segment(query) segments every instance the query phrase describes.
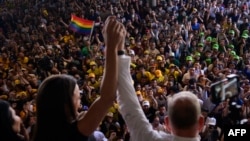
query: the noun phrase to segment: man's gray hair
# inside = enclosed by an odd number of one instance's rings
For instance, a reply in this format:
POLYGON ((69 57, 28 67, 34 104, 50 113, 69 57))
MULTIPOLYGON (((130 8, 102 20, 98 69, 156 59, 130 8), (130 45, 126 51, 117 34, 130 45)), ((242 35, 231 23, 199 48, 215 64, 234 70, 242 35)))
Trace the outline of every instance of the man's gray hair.
POLYGON ((186 129, 191 127, 195 125, 196 124, 198 119, 201 114, 201 108, 198 97, 194 94, 188 91, 183 91, 173 95, 173 96, 168 99, 168 112, 169 118, 172 124, 175 128, 182 129, 186 129))

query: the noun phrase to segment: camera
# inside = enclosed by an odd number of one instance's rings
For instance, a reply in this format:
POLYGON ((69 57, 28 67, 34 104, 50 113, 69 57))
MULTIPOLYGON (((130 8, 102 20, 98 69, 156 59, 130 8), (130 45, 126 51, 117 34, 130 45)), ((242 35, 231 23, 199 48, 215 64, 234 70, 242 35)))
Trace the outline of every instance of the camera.
POLYGON ((223 101, 227 99, 228 98, 232 98, 238 95, 239 94, 241 89, 240 90, 239 76, 235 74, 229 74, 231 75, 227 75, 225 79, 219 81, 211 84, 211 102, 217 105, 218 104, 223 101))

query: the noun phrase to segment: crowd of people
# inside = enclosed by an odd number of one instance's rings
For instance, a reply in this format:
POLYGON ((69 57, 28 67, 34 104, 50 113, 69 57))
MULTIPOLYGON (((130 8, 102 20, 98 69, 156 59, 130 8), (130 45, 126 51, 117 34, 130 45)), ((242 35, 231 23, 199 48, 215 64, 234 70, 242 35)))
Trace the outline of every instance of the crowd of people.
MULTIPOLYGON (((226 126, 237 124, 250 124, 250 58, 249 49, 250 43, 249 34, 249 14, 250 2, 246 0, 237 1, 233 0, 151 0, 121 0, 117 1, 99 0, 48 0, 38 1, 0 0, 0 99, 7 101, 21 119, 22 126, 23 140, 30 140, 33 136, 33 130, 36 123, 37 109, 36 101, 38 89, 41 83, 50 76, 60 74, 68 74, 75 78, 79 87, 81 98, 81 105, 77 112, 87 112, 95 100, 99 98, 101 93, 100 89, 105 69, 106 54, 107 46, 104 40, 103 30, 107 17, 111 15, 115 16, 117 21, 122 22, 126 29, 125 54, 131 57, 130 72, 136 95, 147 118, 154 130, 169 133, 164 119, 168 114, 168 98, 181 91, 189 91, 198 96, 202 112, 206 122, 204 127, 200 132, 201 140, 223 140, 223 131, 226 126), (228 97, 218 103, 211 101, 213 94, 211 84, 225 79, 229 74, 236 74, 238 78, 238 84, 239 90, 233 100, 228 97), (72 14, 95 22, 92 35, 84 35, 73 32, 68 27, 72 14)), ((119 103, 115 101, 93 135, 93 140, 97 140, 97 136, 111 140, 129 140, 130 132, 119 110, 119 103)))

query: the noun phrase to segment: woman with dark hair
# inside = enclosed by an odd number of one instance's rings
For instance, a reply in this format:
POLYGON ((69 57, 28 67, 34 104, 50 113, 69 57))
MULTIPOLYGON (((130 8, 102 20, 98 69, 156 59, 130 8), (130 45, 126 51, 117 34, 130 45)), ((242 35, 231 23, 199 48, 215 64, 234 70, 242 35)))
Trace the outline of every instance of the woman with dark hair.
POLYGON ((87 112, 83 116, 78 113, 80 106, 81 99, 80 94, 79 87, 76 80, 72 76, 66 75, 53 75, 47 78, 43 81, 39 87, 37 95, 36 103, 37 107, 37 121, 33 141, 83 141, 88 140, 88 136, 90 136, 98 127, 108 111, 116 97, 117 81, 118 77, 117 66, 117 50, 118 46, 124 45, 126 32, 125 28, 120 22, 116 21, 116 17, 110 17, 106 20, 103 32, 106 48, 105 71, 103 77, 102 83, 100 89, 100 98, 93 102, 87 112))
POLYGON ((25 130, 24 125, 23 125, 20 117, 16 115, 15 111, 14 110, 7 101, 2 100, 0 99, 0 136, 0 141, 28 141, 29 138, 27 133, 25 130), (22 134, 23 133, 25 134, 22 134))

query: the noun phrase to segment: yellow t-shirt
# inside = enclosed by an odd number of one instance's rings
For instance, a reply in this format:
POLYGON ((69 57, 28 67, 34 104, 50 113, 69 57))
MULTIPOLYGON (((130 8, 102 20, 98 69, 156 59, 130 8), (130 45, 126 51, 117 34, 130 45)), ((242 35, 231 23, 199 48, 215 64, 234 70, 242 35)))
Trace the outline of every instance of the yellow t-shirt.
POLYGON ((165 78, 164 76, 159 76, 161 77, 156 77, 156 80, 158 84, 163 82, 165 78))
POLYGON ((96 75, 94 76, 98 76, 97 77, 101 75, 102 73, 98 67, 97 66, 94 70, 92 69, 87 70, 87 72, 88 74, 93 73, 96 75))
POLYGON ((96 81, 93 83, 89 81, 89 83, 88 81, 89 86, 95 87, 93 88, 98 89, 100 86, 100 82, 98 81, 96 81))
POLYGON ((93 96, 90 97, 90 103, 92 103, 99 97, 100 97, 97 93, 95 97, 93 96))
POLYGON ((5 60, 2 59, 4 58, 0 57, 0 63, 2 63, 5 70, 9 69, 9 65, 10 61, 8 58, 5 60))
POLYGON ((108 111, 113 113, 115 119, 117 120, 118 118, 118 110, 119 106, 118 103, 114 103, 112 107, 110 107, 108 111))
POLYGON ((27 92, 25 91, 20 91, 16 93, 16 97, 19 98, 26 98, 27 96, 27 92))
POLYGON ((28 63, 29 59, 28 57, 23 57, 25 58, 18 58, 18 62, 21 64, 21 67, 26 67, 27 63, 28 63))
POLYGON ((66 43, 70 42, 69 41, 69 40, 73 40, 74 42, 74 36, 70 35, 66 35, 64 36, 63 37, 63 41, 66 43))
MULTIPOLYGON (((149 81, 151 77, 152 78, 151 74, 149 73, 151 72, 145 71, 144 74, 145 77, 148 78, 149 81)), ((143 77, 142 73, 137 73, 136 76, 137 80, 141 81, 142 77, 143 77)))
POLYGON ((173 74, 176 80, 179 76, 181 74, 177 71, 175 71, 171 73, 169 69, 166 69, 165 74, 166 76, 167 74, 167 77, 172 74, 172 76, 173 74))

